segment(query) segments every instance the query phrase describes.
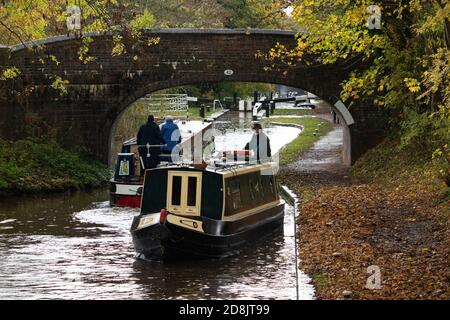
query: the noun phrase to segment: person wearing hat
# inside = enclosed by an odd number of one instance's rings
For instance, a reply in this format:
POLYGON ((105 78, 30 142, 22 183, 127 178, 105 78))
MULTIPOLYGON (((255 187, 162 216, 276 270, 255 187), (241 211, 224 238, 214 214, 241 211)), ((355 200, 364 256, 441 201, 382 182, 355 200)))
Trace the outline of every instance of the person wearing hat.
POLYGON ((254 133, 250 141, 245 145, 244 150, 253 150, 254 154, 258 163, 263 162, 271 161, 271 155, 270 140, 266 134, 262 130, 262 126, 259 122, 255 122, 252 126, 254 133))
POLYGON ((144 170, 140 170, 142 175, 145 169, 155 168, 160 162, 159 156, 161 152, 161 148, 155 145, 161 145, 165 143, 165 141, 162 135, 159 127, 154 121, 154 116, 149 114, 146 124, 142 125, 139 130, 137 136, 137 142, 139 154, 142 161, 141 162, 144 166, 144 170), (147 144, 152 145, 148 150, 146 146, 147 144))
POLYGON ((165 117, 165 123, 162 125, 161 130, 162 135, 166 143, 166 145, 162 148, 162 152, 165 160, 169 162, 173 161, 172 157, 172 153, 176 147, 182 140, 180 132, 178 125, 173 122, 173 118, 169 115, 165 117))

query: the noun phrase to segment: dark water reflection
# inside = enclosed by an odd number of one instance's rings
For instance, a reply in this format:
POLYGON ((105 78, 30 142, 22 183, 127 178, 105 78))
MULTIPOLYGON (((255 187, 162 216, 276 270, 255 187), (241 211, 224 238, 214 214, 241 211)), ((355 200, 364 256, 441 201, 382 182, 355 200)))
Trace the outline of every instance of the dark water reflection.
MULTIPOLYGON (((248 248, 239 255, 228 259, 215 260, 181 261, 168 263, 139 261, 134 258, 134 251, 129 230, 132 218, 138 211, 134 209, 109 208, 107 200, 108 193, 103 190, 45 197, 21 197, 0 202, 0 299, 214 299, 296 299, 294 246, 292 208, 287 206, 284 232, 274 237, 261 241, 256 248, 248 248)), ((300 299, 312 299, 313 292, 306 276, 300 273, 300 299)))

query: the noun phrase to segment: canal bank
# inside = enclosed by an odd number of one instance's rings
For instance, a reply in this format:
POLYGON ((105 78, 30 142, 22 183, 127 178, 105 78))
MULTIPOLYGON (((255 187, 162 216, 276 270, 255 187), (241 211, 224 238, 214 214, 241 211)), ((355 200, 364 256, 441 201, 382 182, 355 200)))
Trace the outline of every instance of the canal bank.
POLYGON ((17 141, 9 141, 0 139, 0 197, 23 194, 38 193, 63 192, 70 190, 90 189, 100 187, 106 184, 110 177, 110 170, 104 165, 99 162, 92 159, 86 151, 82 150, 68 150, 60 146, 56 141, 46 138, 27 138, 17 141))
MULTIPOLYGON (((431 179, 427 163, 417 166, 405 164, 396 168, 394 157, 379 168, 370 167, 371 164, 379 162, 380 155, 375 152, 366 156, 351 171, 341 163, 341 129, 336 127, 316 143, 312 148, 299 156, 296 161, 284 166, 280 172, 281 180, 300 197, 298 225, 299 251, 299 268, 313 278, 317 299, 450 299, 448 261, 450 244, 448 200, 438 204, 440 197, 439 186, 431 179), (375 178, 385 177, 384 183, 375 178)), ((381 149, 392 150, 394 146, 382 145, 381 149)))

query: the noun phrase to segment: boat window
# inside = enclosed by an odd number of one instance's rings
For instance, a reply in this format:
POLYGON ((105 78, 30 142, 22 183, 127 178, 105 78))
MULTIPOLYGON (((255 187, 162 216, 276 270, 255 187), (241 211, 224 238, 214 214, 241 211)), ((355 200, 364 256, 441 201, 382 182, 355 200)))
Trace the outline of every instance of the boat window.
POLYGON ((251 180, 249 184, 250 187, 249 187, 251 199, 253 203, 257 202, 257 195, 256 191, 254 187, 251 183, 251 180))
POLYGON ((187 205, 190 206, 196 206, 196 202, 197 186, 197 178, 195 177, 188 177, 188 192, 187 205))
POLYGON ((254 179, 255 192, 257 199, 257 204, 262 204, 264 199, 264 192, 263 187, 261 181, 261 177, 259 173, 256 173, 254 179))
POLYGON ((172 193, 171 204, 175 206, 177 206, 181 205, 181 195, 182 177, 180 176, 173 176, 172 185, 172 193))
POLYGON ((234 211, 235 210, 237 210, 241 208, 242 206, 241 196, 240 187, 240 183, 237 181, 233 181, 231 185, 232 201, 234 211))
POLYGON ((256 195, 260 194, 261 190, 260 180, 259 176, 255 176, 253 180, 254 186, 254 188, 256 195))
POLYGON ((182 215, 199 216, 201 211, 201 196, 202 172, 168 171, 168 179, 169 183, 167 187, 167 210, 173 213, 182 215))
POLYGON ((252 208, 255 204, 255 200, 256 194, 255 196, 254 191, 250 181, 250 174, 245 174, 240 177, 241 196, 241 200, 243 204, 244 209, 248 209, 252 208))
POLYGON ((262 185, 264 202, 273 201, 275 197, 270 181, 271 176, 263 175, 261 177, 261 181, 262 185))
POLYGON ((259 172, 253 172, 227 179, 226 186, 226 201, 225 216, 233 215, 277 200, 277 179, 272 175, 263 175, 259 172))
POLYGON ((270 180, 270 184, 271 190, 274 196, 276 197, 276 187, 275 178, 272 176, 271 175, 269 182, 270 180))
POLYGON ((257 201, 257 194, 254 187, 254 174, 252 173, 246 175, 246 180, 245 178, 246 186, 247 190, 248 188, 249 197, 252 204, 254 206, 257 201))

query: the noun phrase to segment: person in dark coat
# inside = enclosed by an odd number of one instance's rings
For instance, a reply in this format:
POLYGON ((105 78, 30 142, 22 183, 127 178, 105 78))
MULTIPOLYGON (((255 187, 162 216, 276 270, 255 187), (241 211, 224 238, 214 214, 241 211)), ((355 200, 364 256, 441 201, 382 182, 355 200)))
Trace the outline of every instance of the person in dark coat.
MULTIPOLYGON (((147 124, 141 126, 138 132, 137 137, 137 142, 139 154, 141 158, 144 165, 144 169, 148 169, 157 167, 160 162, 159 156, 161 152, 161 147, 150 147, 149 149, 144 145, 161 145, 165 143, 165 141, 162 135, 159 127, 154 121, 154 116, 149 114, 147 124)), ((145 170, 141 170, 142 173, 145 170)))
POLYGON ((180 132, 178 125, 173 122, 173 118, 170 116, 165 117, 165 123, 162 125, 161 132, 166 144, 162 149, 162 153, 166 156, 167 161, 172 162, 173 160, 172 155, 171 157, 172 152, 176 152, 175 148, 182 140, 180 132))
POLYGON ((258 163, 272 161, 271 154, 270 140, 266 134, 262 132, 262 128, 261 124, 256 122, 252 126, 254 133, 250 141, 245 145, 244 150, 253 150, 254 154, 258 163))

